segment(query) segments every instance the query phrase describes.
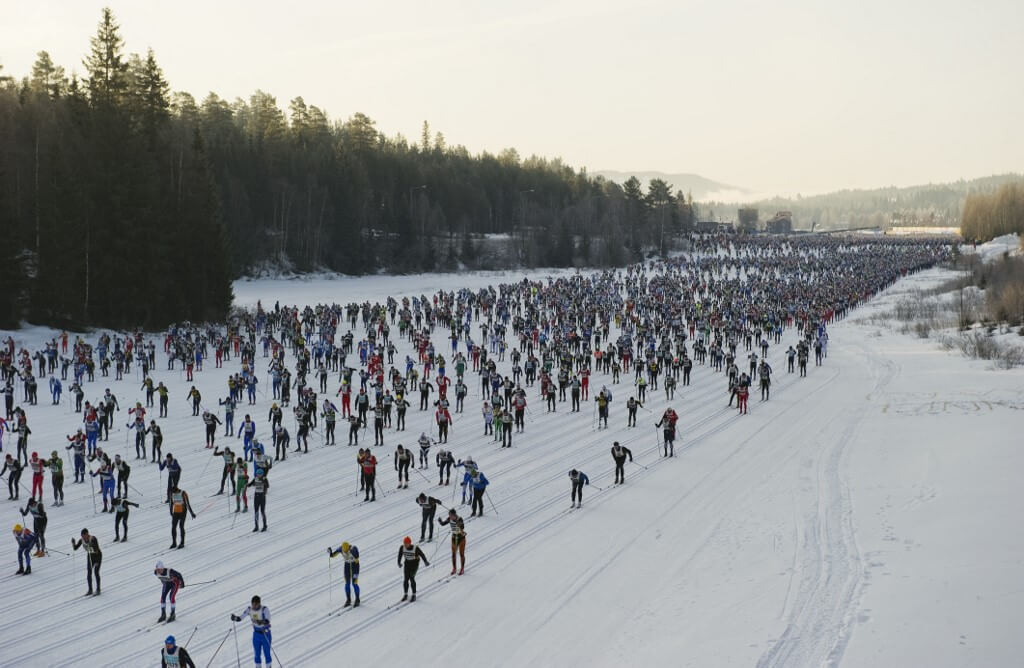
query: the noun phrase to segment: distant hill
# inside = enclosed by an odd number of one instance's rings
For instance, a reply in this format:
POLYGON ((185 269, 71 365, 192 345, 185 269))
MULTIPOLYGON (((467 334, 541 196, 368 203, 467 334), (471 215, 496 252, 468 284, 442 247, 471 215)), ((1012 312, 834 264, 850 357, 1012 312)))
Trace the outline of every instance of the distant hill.
MULTIPOLYGON (((1010 173, 940 184, 926 184, 907 187, 887 187, 872 189, 844 190, 805 197, 786 198, 777 197, 755 201, 744 200, 742 206, 758 209, 762 222, 778 211, 790 211, 795 229, 809 229, 813 222, 817 229, 835 229, 864 226, 887 227, 891 225, 931 226, 959 226, 963 204, 969 192, 992 192, 1004 183, 1023 180, 1024 174, 1010 173)), ((731 221, 735 219, 740 198, 716 198, 716 201, 702 201, 700 205, 702 217, 731 221)))
POLYGON ((720 193, 729 193, 733 195, 749 192, 746 189, 714 181, 696 174, 682 173, 667 173, 656 171, 627 171, 602 170, 591 173, 621 184, 633 175, 645 185, 652 179, 661 179, 673 186, 673 191, 681 191, 685 193, 691 193, 695 200, 705 200, 710 194, 715 199, 725 199, 730 196, 721 197, 720 193))

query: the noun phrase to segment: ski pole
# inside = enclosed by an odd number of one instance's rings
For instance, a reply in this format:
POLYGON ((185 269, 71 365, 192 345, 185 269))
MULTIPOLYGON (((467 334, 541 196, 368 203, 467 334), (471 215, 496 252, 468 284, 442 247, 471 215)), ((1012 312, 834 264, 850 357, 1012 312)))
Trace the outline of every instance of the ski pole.
POLYGON ((272 645, 271 646, 271 653, 272 651, 274 657, 277 661, 277 665, 281 668, 283 668, 283 664, 276 653, 276 649, 275 651, 272 645))
POLYGON ((69 553, 65 553, 61 551, 52 548, 48 548, 44 551, 49 552, 55 552, 62 555, 66 556, 70 556, 69 553))
POLYGON ((126 482, 127 486, 141 497, 144 497, 144 494, 142 493, 133 486, 130 484, 126 482))
POLYGON ((328 567, 329 577, 329 606, 333 605, 333 583, 332 568, 331 553, 331 549, 332 548, 328 547, 328 561, 329 569, 328 567))
POLYGON ((193 587, 212 583, 217 582, 217 579, 211 579, 213 580, 199 582, 195 583, 191 583, 188 585, 193 587))
MULTIPOLYGON (((208 668, 212 665, 215 658, 217 654, 223 645, 227 638, 231 633, 230 629, 224 637, 222 641, 218 646, 210 660, 206 666, 208 668)), ((237 649, 237 635, 236 637, 236 651, 237 649)), ((234 623, 233 626, 234 629, 234 623)))
POLYGON ((495 513, 495 516, 499 514, 489 495, 489 493, 485 488, 485 494, 495 513))
POLYGON ((196 624, 193 631, 190 635, 188 639, 183 647, 187 649, 187 646, 192 638, 195 634, 198 629, 198 627, 196 624))
POLYGON ((92 489, 92 501, 94 508, 94 515, 98 514, 97 509, 95 495, 96 497, 95 490, 95 483, 94 476, 90 470, 90 481, 92 489))
POLYGON ((631 460, 630 459, 630 463, 633 463, 638 466, 647 471, 648 467, 635 462, 631 460))

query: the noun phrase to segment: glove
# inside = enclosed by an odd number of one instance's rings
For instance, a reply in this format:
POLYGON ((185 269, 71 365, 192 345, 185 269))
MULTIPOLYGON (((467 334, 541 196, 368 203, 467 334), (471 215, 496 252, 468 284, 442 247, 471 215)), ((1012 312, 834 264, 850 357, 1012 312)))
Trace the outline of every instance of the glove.
POLYGON ((328 547, 327 550, 330 557, 332 558, 336 555, 335 554, 332 549, 328 547))
POLYGON ((235 622, 241 621, 241 617, 235 614, 232 614, 231 616, 231 620, 235 622))

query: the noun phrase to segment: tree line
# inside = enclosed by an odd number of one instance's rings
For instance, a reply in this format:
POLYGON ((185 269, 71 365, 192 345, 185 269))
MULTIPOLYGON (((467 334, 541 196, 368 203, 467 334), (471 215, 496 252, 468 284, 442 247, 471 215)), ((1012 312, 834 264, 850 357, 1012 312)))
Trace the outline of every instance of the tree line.
POLYGON ((968 195, 964 204, 961 221, 961 234, 964 238, 985 242, 1002 235, 1014 233, 1024 236, 1024 181, 1015 181, 1003 184, 993 192, 973 192, 968 195))
POLYGON ((451 145, 425 121, 418 139, 384 135, 369 116, 357 112, 340 122, 298 96, 283 110, 273 95, 258 90, 247 99, 226 100, 211 92, 199 101, 186 92, 172 92, 153 53, 126 55, 119 26, 109 9, 104 9, 80 78, 69 74, 41 50, 29 76, 0 78, 0 228, 0 323, 8 325, 23 318, 37 323, 160 327, 174 321, 220 319, 231 306, 231 279, 267 266, 298 271, 328 270, 351 274, 475 268, 496 258, 485 253, 496 237, 511 266, 612 266, 642 258, 645 252, 670 250, 679 233, 692 229, 697 210, 692 200, 663 180, 614 182, 568 167, 560 159, 521 158, 514 149, 472 154, 463 146, 451 145))

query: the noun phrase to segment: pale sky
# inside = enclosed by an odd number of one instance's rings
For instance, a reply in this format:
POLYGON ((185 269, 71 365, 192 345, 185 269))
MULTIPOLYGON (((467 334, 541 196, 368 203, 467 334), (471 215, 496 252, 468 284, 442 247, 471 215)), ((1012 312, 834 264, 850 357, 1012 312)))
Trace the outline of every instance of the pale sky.
POLYGON ((195 0, 0 0, 0 61, 6 75, 26 75, 38 50, 47 50, 58 64, 78 71, 104 4, 115 10, 129 53, 152 47, 174 90, 188 91, 200 100, 211 90, 230 100, 261 89, 275 95, 282 109, 297 95, 342 119, 359 110, 375 119, 380 131, 417 138, 423 120, 472 152, 514 147, 523 155, 559 156, 576 168, 695 172, 712 179, 766 193, 808 193, 845 188, 938 182, 1024 169, 1024 0, 822 0, 552 1, 440 0, 335 1, 195 0))

